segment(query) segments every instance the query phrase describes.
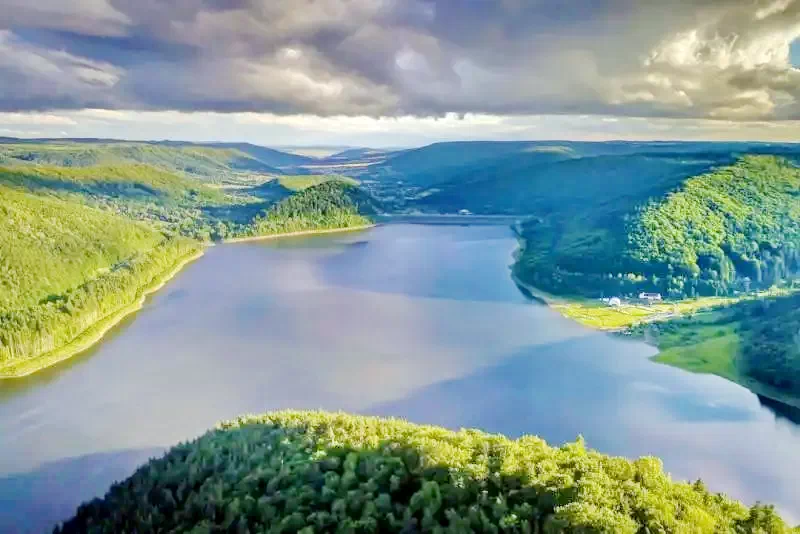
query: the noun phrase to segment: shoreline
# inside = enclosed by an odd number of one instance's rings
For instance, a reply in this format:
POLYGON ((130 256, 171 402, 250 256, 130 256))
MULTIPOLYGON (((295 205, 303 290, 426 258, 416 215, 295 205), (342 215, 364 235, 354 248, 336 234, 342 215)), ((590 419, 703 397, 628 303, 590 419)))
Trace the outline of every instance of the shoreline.
MULTIPOLYGON (((716 373, 699 371, 671 363, 658 360, 659 355, 665 352, 653 340, 639 339, 637 340, 656 348, 659 352, 648 359, 657 364, 670 366, 694 374, 710 374, 724 379, 746 389, 756 396, 764 397, 781 404, 791 407, 800 409, 800 399, 792 396, 745 376, 740 376, 736 379, 716 373)), ((580 301, 555 296, 534 287, 520 280, 514 272, 511 276, 515 284, 533 299, 552 309, 563 317, 595 331, 611 334, 619 334, 625 332, 631 326, 621 327, 606 327, 589 323, 563 312, 571 305, 581 305, 580 301)), ((660 317, 658 313, 640 318, 637 324, 662 321, 668 321, 673 318, 679 318, 685 314, 678 312, 670 317, 660 317)), ((702 311, 702 309, 697 309, 695 313, 702 311)))
POLYGON ((223 244, 229 244, 276 239, 290 237, 295 237, 311 235, 337 233, 343 233, 368 229, 378 226, 377 222, 372 224, 328 229, 316 229, 304 230, 275 234, 269 234, 257 236, 251 236, 225 239, 220 242, 223 244))
MULTIPOLYGON (((144 289, 140 297, 128 305, 97 321, 65 345, 31 359, 8 364, 0 368, 0 381, 24 378, 81 354, 101 342, 107 333, 130 315, 142 309, 147 297, 161 289, 187 265, 203 256, 207 247, 215 245, 211 243, 204 246, 198 251, 179 260, 168 270, 157 278, 154 283, 144 289)), ((275 239, 298 236, 347 232, 368 229, 378 225, 371 224, 351 227, 311 230, 230 239, 221 241, 224 244, 275 239)))
POLYGON ((110 330, 116 326, 124 319, 142 308, 148 296, 156 292, 164 286, 190 263, 198 259, 204 255, 204 248, 177 261, 169 270, 157 277, 154 283, 144 289, 141 296, 130 304, 99 320, 90 326, 67 344, 34 358, 0 368, 0 381, 18 379, 32 375, 37 372, 54 366, 86 351, 101 341, 110 330))

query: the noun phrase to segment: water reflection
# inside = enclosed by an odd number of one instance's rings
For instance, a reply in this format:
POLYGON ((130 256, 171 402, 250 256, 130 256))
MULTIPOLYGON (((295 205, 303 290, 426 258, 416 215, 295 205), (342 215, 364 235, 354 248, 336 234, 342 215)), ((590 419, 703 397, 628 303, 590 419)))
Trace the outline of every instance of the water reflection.
POLYGON ((31 472, 0 477, 0 531, 9 534, 17 532, 39 533, 52 531, 54 519, 68 517, 75 512, 75 494, 91 496, 104 493, 108 488, 110 481, 121 480, 127 477, 140 465, 149 459, 163 454, 163 448, 127 450, 68 458, 45 464, 31 472))
POLYGON ((590 445, 608 453, 630 455, 659 454, 676 478, 704 478, 710 486, 749 501, 756 499, 777 502, 786 512, 800 510, 800 497, 796 484, 800 445, 798 427, 764 409, 753 394, 720 378, 688 374, 647 360, 655 351, 647 345, 591 332, 526 299, 510 280, 508 266, 516 243, 507 229, 499 227, 437 227, 393 225, 363 233, 213 247, 203 259, 192 264, 134 318, 90 354, 32 379, 0 385, 0 478, 0 532, 14 531, 28 520, 21 510, 36 508, 50 521, 132 468, 134 456, 116 457, 114 450, 154 451, 200 434, 217 421, 241 413, 283 408, 320 408, 395 415, 450 427, 473 426, 514 435, 533 432, 557 444, 583 434, 590 445), (31 482, 12 504, 3 490, 43 471, 51 483, 45 492, 31 482), (68 465, 99 466, 95 484, 82 486, 73 480, 80 471, 68 465), (51 500, 62 503, 57 510, 44 505, 51 500), (67 458, 89 459, 76 465, 67 458))

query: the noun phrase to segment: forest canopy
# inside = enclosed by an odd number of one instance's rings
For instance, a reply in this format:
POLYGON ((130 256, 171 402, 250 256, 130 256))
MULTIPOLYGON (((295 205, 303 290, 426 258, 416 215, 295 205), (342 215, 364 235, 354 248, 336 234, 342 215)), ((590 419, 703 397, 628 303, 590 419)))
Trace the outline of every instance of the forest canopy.
MULTIPOLYGON (((708 295, 726 295, 766 288, 789 281, 800 271, 800 167, 785 159, 772 156, 746 156, 734 164, 689 178, 670 191, 651 197, 621 200, 586 208, 584 213, 573 213, 567 208, 533 218, 521 226, 523 249, 515 272, 527 283, 558 294, 579 295, 592 297, 636 294, 642 291, 660 292, 669 297, 680 298, 708 295)), ((622 198, 629 191, 619 190, 614 193, 622 198)))
POLYGON ((474 430, 449 431, 438 427, 414 425, 400 420, 316 412, 286 412, 244 417, 221 424, 219 428, 190 443, 177 446, 160 459, 152 460, 127 479, 113 486, 104 498, 81 505, 75 517, 63 524, 57 533, 174 532, 393 532, 646 533, 740 533, 785 534, 797 532, 784 523, 772 507, 759 504, 749 508, 722 495, 709 492, 701 482, 685 483, 672 481, 656 458, 646 457, 633 461, 589 451, 581 440, 554 449, 538 438, 529 435, 515 440, 474 430))

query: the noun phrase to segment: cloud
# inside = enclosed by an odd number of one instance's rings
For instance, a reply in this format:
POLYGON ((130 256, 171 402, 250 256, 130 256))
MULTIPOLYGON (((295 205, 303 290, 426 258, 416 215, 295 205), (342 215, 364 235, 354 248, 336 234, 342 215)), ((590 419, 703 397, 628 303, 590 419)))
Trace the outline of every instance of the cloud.
POLYGON ((46 28, 56 30, 61 30, 99 36, 118 36, 126 34, 126 26, 131 22, 125 15, 110 5, 107 0, 38 0, 34 2, 27 0, 3 0, 0 4, 4 16, 0 20, 0 29, 7 29, 16 27, 31 28, 46 28))
POLYGON ((118 96, 113 90, 125 72, 109 63, 73 55, 65 51, 43 48, 23 41, 7 30, 0 30, 0 97, 0 110, 22 110, 56 108, 69 108, 114 106, 118 96))
POLYGON ((800 70, 791 65, 790 45, 800 34, 800 0, 604 0, 596 2, 543 0, 241 0, 109 0, 47 1, 0 0, 0 11, 10 14, 0 24, 0 98, 6 110, 97 107, 121 109, 247 112, 328 116, 440 116, 450 112, 506 115, 567 114, 768 120, 800 119, 800 70))

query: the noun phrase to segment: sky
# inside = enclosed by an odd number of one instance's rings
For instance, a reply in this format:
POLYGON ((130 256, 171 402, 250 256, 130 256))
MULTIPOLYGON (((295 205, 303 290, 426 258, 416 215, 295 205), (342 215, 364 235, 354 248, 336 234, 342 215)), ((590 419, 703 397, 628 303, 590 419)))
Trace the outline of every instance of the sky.
POLYGON ((800 141, 800 0, 136 0, 0 0, 0 136, 248 141, 268 145, 409 146, 444 140, 485 139, 658 139, 800 141))

